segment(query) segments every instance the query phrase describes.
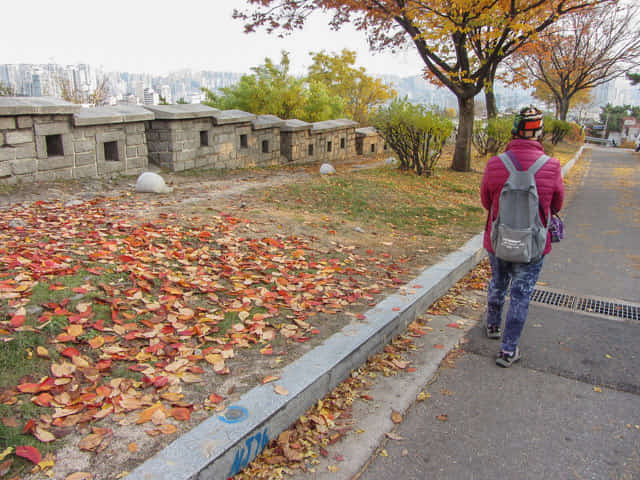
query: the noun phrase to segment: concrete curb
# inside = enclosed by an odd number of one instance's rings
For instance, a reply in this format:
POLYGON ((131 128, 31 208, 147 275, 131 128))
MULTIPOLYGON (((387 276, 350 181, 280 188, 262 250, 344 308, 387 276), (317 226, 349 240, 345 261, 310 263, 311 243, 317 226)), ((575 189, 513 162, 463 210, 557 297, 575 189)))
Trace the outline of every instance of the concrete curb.
POLYGON ((126 480, 155 480, 226 479, 236 474, 258 455, 271 439, 275 438, 318 400, 322 398, 347 377, 353 369, 363 364, 371 354, 376 353, 481 261, 485 254, 482 245, 483 234, 479 234, 439 263, 427 269, 398 293, 391 295, 366 313, 364 321, 355 320, 314 349, 283 369, 277 384, 289 391, 287 396, 277 395, 272 384, 258 386, 243 395, 236 405, 228 407, 222 415, 211 417, 173 442, 164 449, 130 473, 126 480))
POLYGON ((584 145, 580 147, 580 148, 576 153, 573 158, 562 167, 562 177, 565 178, 576 162, 580 157, 585 147, 584 145))

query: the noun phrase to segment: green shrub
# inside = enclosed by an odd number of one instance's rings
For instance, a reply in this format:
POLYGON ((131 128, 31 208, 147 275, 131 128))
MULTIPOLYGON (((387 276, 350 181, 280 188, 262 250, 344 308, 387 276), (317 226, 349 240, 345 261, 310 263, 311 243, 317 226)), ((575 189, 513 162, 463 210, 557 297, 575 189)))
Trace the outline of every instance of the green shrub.
POLYGON ((572 129, 571 124, 565 121, 553 119, 552 117, 546 116, 544 118, 544 125, 542 141, 550 141, 552 145, 556 145, 566 137, 572 129))
POLYGON ((398 156, 401 170, 413 170, 419 175, 425 174, 429 176, 436 165, 442 153, 443 147, 453 131, 453 124, 450 119, 430 111, 423 105, 415 105, 404 99, 394 101, 379 110, 373 119, 373 123, 384 139, 386 143, 398 156))
POLYGON ((502 150, 507 144, 511 138, 512 119, 508 117, 489 119, 487 122, 475 121, 472 137, 472 142, 477 151, 482 155, 490 153, 495 153, 502 150))

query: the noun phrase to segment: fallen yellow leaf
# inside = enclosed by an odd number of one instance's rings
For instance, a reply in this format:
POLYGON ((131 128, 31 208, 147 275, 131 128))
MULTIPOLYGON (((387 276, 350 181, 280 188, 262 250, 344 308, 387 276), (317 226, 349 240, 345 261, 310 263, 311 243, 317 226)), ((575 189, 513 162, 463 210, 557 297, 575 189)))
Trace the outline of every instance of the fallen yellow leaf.
POLYGON ((264 384, 272 382, 277 380, 281 378, 278 376, 267 376, 262 379, 262 384, 264 384))
POLYGON ((75 472, 65 477, 65 480, 91 480, 93 477, 91 473, 87 472, 75 472))
POLYGON ((279 394, 284 396, 289 395, 289 391, 285 388, 279 385, 275 385, 274 388, 275 393, 279 394))
POLYGON ((393 423, 398 424, 402 422, 402 414, 396 411, 392 411, 391 420, 392 418, 393 423))
POLYGON ((0 453, 0 461, 2 460, 13 452, 13 447, 7 447, 5 450, 0 453))
POLYGON ((36 353, 39 357, 44 358, 49 358, 49 354, 48 350, 45 347, 39 346, 36 349, 36 353))
POLYGON ((431 394, 426 392, 420 392, 417 397, 418 402, 419 401, 423 401, 429 398, 431 398, 431 394))

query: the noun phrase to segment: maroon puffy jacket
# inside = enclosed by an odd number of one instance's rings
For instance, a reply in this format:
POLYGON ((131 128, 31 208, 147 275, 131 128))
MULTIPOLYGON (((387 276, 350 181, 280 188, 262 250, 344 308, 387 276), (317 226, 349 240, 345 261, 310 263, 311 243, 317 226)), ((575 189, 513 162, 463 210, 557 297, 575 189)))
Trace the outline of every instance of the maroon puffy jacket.
MULTIPOLYGON (((488 161, 481 184, 481 199, 483 205, 489 212, 485 229, 483 246, 490 252, 494 253, 491 244, 491 226, 497 215, 499 206, 499 198, 503 185, 510 175, 498 156, 494 156, 488 161), (493 216, 490 220, 491 212, 493 212, 493 216)), ((541 207, 545 215, 542 221, 546 225, 548 220, 545 214, 550 210, 557 213, 562 208, 564 197, 564 187, 562 179, 561 167, 557 159, 551 158, 536 174, 535 178, 541 207)), ((506 150, 510 151, 518 160, 523 169, 528 169, 544 152, 542 145, 536 140, 514 139, 507 145, 506 150)), ((544 254, 550 253, 551 249, 550 235, 548 236, 544 254)))

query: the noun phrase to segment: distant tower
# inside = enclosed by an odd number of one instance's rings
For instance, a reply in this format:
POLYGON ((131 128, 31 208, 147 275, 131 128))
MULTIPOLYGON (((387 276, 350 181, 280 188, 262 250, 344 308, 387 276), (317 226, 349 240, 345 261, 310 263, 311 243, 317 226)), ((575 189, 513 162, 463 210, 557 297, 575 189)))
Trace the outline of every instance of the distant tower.
POLYGON ((144 105, 154 105, 154 96, 155 92, 150 88, 145 88, 143 92, 143 101, 144 105))
POLYGON ((39 97, 42 96, 42 91, 41 72, 37 70, 32 74, 32 82, 31 95, 35 97, 39 97))

